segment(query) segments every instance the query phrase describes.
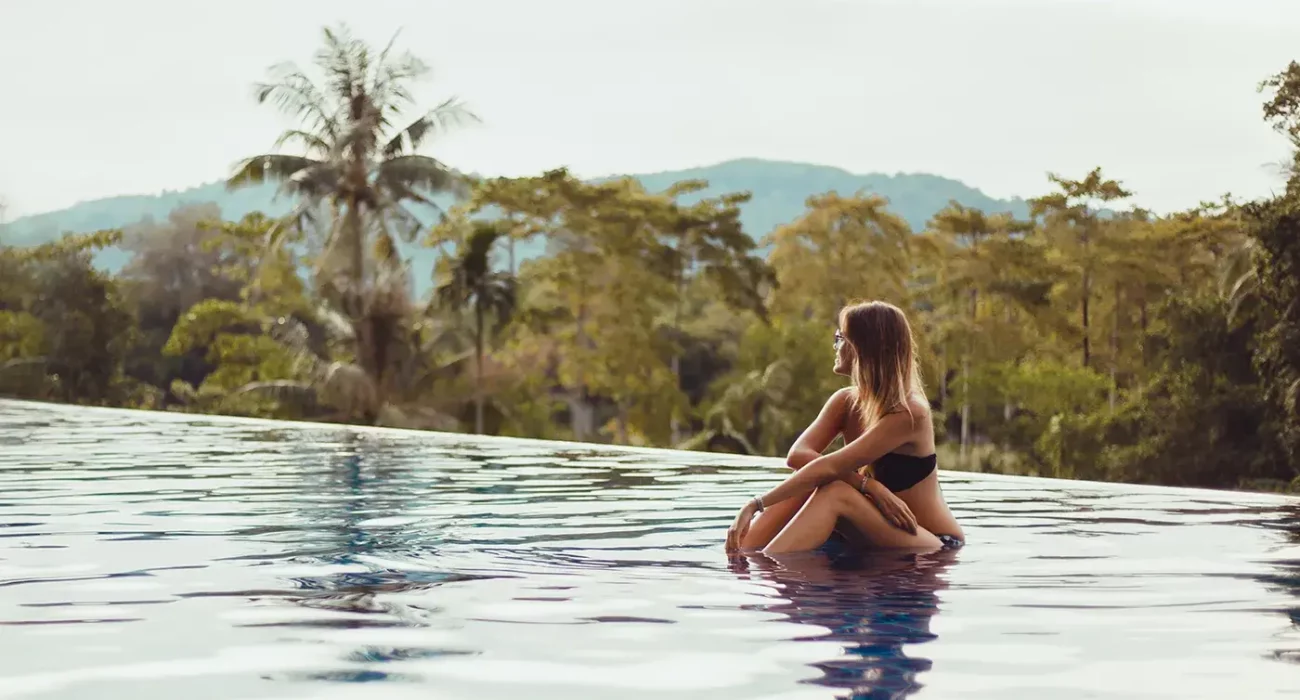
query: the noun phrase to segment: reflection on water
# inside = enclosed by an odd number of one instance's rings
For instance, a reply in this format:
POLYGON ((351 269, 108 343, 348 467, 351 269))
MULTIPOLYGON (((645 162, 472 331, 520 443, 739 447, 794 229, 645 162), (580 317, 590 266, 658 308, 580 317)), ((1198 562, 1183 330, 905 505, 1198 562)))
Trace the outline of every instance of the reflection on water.
POLYGON ((806 682, 849 691, 841 697, 856 700, 894 700, 915 694, 923 686, 916 677, 932 667, 921 647, 910 653, 904 648, 938 639, 931 629, 931 619, 939 612, 939 591, 946 589, 946 571, 960 555, 955 550, 923 554, 845 551, 834 542, 822 551, 774 558, 758 554, 732 557, 732 571, 770 586, 776 603, 753 606, 749 608, 778 613, 791 621, 826 630, 820 634, 794 638, 833 641, 843 648, 843 657, 814 664, 823 674, 806 682))
POLYGON ((842 548, 780 558, 724 556, 720 539, 737 506, 784 475, 776 460, 183 416, 0 403, 0 697, 240 697, 535 697, 882 698, 1283 697, 1300 685, 1300 505, 1277 497, 945 474, 945 490, 971 541, 959 552, 924 555, 846 553, 842 548))

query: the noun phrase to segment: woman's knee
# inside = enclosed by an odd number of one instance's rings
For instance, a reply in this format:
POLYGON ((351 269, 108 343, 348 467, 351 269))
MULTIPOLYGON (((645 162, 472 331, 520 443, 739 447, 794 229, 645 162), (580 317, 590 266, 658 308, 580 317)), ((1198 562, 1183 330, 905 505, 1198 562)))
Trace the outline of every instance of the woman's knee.
POLYGON ((824 502, 830 502, 846 505, 865 498, 861 493, 848 484, 842 481, 836 481, 816 488, 812 497, 824 502))

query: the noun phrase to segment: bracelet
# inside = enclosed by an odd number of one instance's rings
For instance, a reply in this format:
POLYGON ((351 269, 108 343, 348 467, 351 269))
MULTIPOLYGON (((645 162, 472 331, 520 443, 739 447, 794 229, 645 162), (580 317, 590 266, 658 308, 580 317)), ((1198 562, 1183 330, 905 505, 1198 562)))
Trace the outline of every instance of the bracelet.
POLYGON ((764 511, 765 507, 761 496, 755 496, 750 502, 756 504, 757 511, 761 513, 764 511))
POLYGON ((861 484, 859 489, 862 494, 867 495, 867 485, 869 481, 869 477, 864 474, 860 474, 861 478, 861 484))

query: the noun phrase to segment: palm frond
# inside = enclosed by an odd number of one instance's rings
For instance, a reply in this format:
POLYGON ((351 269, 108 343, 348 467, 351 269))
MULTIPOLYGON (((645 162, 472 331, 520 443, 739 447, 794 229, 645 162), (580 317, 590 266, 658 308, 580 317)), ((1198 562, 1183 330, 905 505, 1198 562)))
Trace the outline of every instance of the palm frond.
POLYGON ((226 182, 227 189, 232 190, 247 186, 263 184, 268 181, 277 182, 291 182, 296 177, 301 180, 300 174, 313 169, 325 167, 322 162, 311 158, 278 154, 265 154, 244 159, 237 164, 232 175, 226 182))
POLYGON ((320 396, 325 403, 345 411, 352 415, 361 415, 378 409, 378 391, 371 377, 360 367, 352 363, 333 362, 324 370, 320 385, 320 396))
POLYGON ((331 156, 334 152, 334 146, 327 141, 319 134, 299 129, 289 129, 282 133, 277 139, 273 147, 279 149, 293 142, 297 142, 307 153, 323 159, 331 156))
POLYGON ((385 158, 394 158, 403 154, 414 154, 420 147, 426 138, 436 133, 443 132, 466 121, 481 122, 476 115, 465 107, 458 99, 453 97, 448 99, 433 109, 416 119, 390 139, 384 147, 383 151, 385 158))
POLYGON ((357 75, 358 69, 364 67, 368 62, 366 47, 352 37, 350 30, 346 25, 340 25, 336 30, 328 27, 323 29, 324 44, 316 53, 315 62, 326 76, 330 94, 342 104, 349 119, 357 118, 364 107, 358 100, 363 77, 357 75))
POLYGON ((318 395, 315 387, 309 383, 305 382, 289 380, 279 380, 275 381, 253 382, 242 386, 221 398, 221 403, 226 404, 240 398, 256 395, 301 408, 309 409, 318 403, 318 395))
POLYGON ((459 173, 435 158, 419 155, 405 155, 386 160, 379 165, 376 175, 376 184, 388 188, 403 188, 411 190, 421 190, 429 194, 449 192, 459 195, 463 194, 465 189, 464 182, 459 173))
POLYGON ((51 379, 46 372, 46 367, 49 360, 45 357, 33 357, 12 359, 0 364, 0 392, 12 392, 19 395, 30 396, 37 396, 43 391, 42 387, 50 386, 51 379))
POLYGON ((337 136, 338 124, 324 95, 310 78, 293 64, 285 63, 271 68, 272 82, 254 84, 254 94, 259 104, 270 102, 288 116, 305 121, 310 129, 318 129, 330 136, 337 136))
POLYGON ((11 372, 15 373, 29 370, 33 368, 43 368, 48 362, 47 357, 33 357, 29 358, 18 358, 12 359, 0 364, 0 377, 11 372))
POLYGON ((376 207, 377 211, 386 221, 403 241, 410 243, 415 241, 423 225, 420 219, 402 204, 402 197, 381 191, 377 193, 379 200, 376 207))
POLYGON ((414 104, 414 97, 405 85, 409 82, 423 77, 430 72, 429 66, 409 52, 404 52, 401 56, 391 59, 386 57, 376 67, 369 91, 378 110, 382 113, 385 126, 390 126, 388 116, 398 117, 402 114, 405 107, 414 104))

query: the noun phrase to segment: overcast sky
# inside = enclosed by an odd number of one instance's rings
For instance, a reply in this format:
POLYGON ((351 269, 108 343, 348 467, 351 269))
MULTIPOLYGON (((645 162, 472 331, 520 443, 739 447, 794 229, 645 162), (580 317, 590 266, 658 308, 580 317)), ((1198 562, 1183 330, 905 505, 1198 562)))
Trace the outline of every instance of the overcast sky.
POLYGON ((252 100, 250 85, 278 60, 310 61, 322 25, 347 20, 361 36, 381 44, 401 27, 401 43, 434 65, 435 76, 419 94, 427 102, 460 95, 485 122, 448 135, 430 151, 461 168, 489 174, 524 174, 566 164, 582 175, 675 169, 740 157, 811 161, 863 172, 929 172, 961 179, 998 197, 1041 193, 1047 170, 1078 177, 1097 164, 1138 192, 1140 203, 1165 212, 1228 192, 1253 197, 1277 188, 1285 144, 1262 123, 1256 83, 1300 56, 1300 0, 680 0, 226 0, 220 3, 149 0, 0 0, 0 199, 9 204, 8 218, 67 206, 79 200, 188 187, 224 176, 239 157, 268 150, 285 121, 252 100))

